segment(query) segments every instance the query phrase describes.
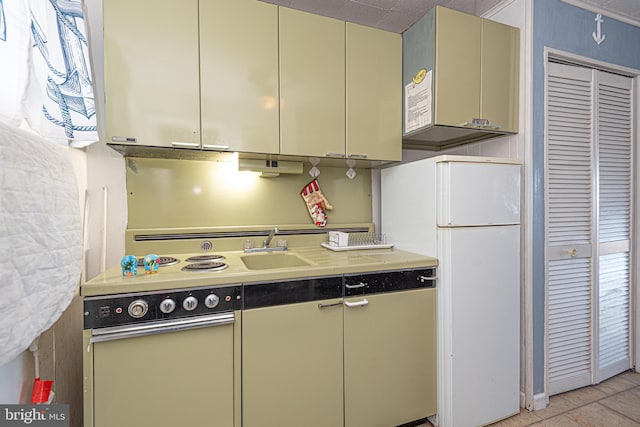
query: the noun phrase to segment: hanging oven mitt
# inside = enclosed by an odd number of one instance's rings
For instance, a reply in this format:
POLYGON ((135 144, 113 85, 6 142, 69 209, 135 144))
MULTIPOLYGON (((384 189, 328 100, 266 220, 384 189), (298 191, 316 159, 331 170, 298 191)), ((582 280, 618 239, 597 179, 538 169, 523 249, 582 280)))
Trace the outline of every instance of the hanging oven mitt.
POLYGON ((318 182, 315 179, 306 185, 300 193, 306 203, 309 212, 316 226, 323 227, 326 225, 327 217, 325 211, 334 209, 332 206, 321 192, 318 182))

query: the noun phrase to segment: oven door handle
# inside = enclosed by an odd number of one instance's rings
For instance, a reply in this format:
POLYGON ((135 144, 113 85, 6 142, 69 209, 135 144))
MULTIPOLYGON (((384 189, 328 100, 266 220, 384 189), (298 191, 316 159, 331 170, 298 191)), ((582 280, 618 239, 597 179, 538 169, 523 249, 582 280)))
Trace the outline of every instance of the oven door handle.
POLYGON ((187 318, 175 319, 160 321, 143 324, 127 325, 101 328, 93 330, 90 343, 102 342, 150 335, 171 332, 181 331, 199 328, 225 325, 234 323, 235 317, 234 312, 226 312, 212 315, 187 318))

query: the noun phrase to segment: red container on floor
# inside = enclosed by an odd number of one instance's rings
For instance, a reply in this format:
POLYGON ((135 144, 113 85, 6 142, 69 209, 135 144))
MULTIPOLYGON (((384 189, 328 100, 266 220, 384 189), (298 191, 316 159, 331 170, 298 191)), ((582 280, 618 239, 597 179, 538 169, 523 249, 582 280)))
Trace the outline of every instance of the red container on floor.
POLYGON ((32 392, 31 403, 37 404, 38 403, 44 403, 48 402, 50 393, 52 388, 53 380, 40 380, 40 378, 35 378, 32 392))

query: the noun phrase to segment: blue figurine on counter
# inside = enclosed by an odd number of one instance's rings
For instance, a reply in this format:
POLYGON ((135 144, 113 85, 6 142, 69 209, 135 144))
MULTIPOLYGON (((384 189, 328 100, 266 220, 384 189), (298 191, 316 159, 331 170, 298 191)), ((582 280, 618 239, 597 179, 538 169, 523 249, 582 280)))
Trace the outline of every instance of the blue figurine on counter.
POLYGON ((136 276, 137 272, 137 258, 132 255, 127 255, 122 258, 121 262, 122 272, 122 276, 128 277, 129 276, 136 276))
POLYGON ((159 257, 154 254, 150 254, 145 256, 143 261, 145 270, 145 274, 151 274, 156 273, 158 272, 159 262, 159 257))

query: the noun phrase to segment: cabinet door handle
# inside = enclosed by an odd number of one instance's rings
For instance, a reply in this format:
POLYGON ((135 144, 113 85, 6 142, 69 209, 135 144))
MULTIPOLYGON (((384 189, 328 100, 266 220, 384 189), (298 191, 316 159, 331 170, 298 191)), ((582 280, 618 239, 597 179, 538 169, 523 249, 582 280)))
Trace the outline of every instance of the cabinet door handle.
POLYGON ((368 157, 368 155, 366 154, 349 154, 348 156, 349 158, 360 159, 367 159, 368 157))
POLYGON ((369 301, 366 299, 362 299, 364 300, 354 302, 344 301, 344 305, 351 308, 352 307, 359 307, 368 305, 369 301))
POLYGON ((465 122, 460 124, 459 126, 464 127, 472 127, 482 129, 488 129, 499 130, 501 126, 492 124, 491 123, 488 119, 475 118, 470 122, 465 122))
POLYGON ((324 155, 327 157, 337 157, 344 158, 346 154, 342 153, 329 152, 324 155))
POLYGON ((222 145, 208 144, 203 144, 203 148, 207 149, 220 150, 228 150, 230 146, 226 145, 222 145))
POLYGON ((198 143, 188 142, 172 141, 171 144, 172 146, 183 147, 200 147, 200 144, 198 143))
POLYGON ((344 286, 348 289, 355 289, 362 288, 368 285, 366 284, 368 283, 360 282, 358 284, 352 285, 348 284, 344 286))
POLYGON ((318 304, 318 308, 320 309, 332 307, 339 306, 343 304, 342 300, 338 302, 326 304, 321 304, 323 303, 318 304))

